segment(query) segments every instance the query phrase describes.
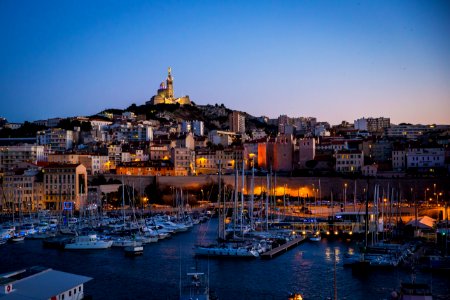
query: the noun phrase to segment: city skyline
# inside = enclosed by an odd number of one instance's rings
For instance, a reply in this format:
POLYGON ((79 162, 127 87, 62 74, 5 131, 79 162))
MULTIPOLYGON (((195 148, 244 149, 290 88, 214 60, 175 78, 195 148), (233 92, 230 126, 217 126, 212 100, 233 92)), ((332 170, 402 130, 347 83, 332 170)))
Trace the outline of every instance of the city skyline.
POLYGON ((219 104, 257 116, 263 115, 274 118, 284 114, 294 117, 309 116, 335 124, 345 120, 351 122, 362 117, 389 117, 392 123, 450 124, 450 56, 450 5, 444 1, 361 1, 333 2, 285 1, 281 3, 263 1, 231 2, 185 2, 171 1, 162 3, 145 1, 123 2, 27 2, 24 6, 12 1, 2 1, 0 5, 1 36, 2 40, 0 78, 1 116, 13 122, 79 115, 91 115, 108 108, 125 108, 134 103, 141 105, 150 99, 166 76, 167 67, 172 67, 176 97, 187 95, 197 104, 219 104))

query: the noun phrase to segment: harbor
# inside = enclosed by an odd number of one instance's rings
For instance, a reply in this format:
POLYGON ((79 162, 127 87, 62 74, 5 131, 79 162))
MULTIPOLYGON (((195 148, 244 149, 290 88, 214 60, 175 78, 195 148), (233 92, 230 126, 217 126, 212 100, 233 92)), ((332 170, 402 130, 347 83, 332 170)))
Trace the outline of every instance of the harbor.
MULTIPOLYGON (((309 242, 302 237, 290 243, 303 242, 287 251, 283 249, 280 254, 269 260, 262 259, 244 260, 195 257, 194 246, 202 239, 212 242, 216 239, 218 218, 212 218, 210 222, 201 223, 184 232, 180 232, 167 239, 145 245, 143 256, 126 257, 122 249, 114 247, 104 250, 71 251, 43 247, 42 240, 27 239, 18 243, 8 243, 0 247, 1 266, 0 273, 36 265, 43 266, 94 278, 85 284, 85 294, 97 299, 106 299, 112 296, 117 299, 141 298, 150 299, 177 299, 179 281, 195 265, 201 265, 204 272, 209 275, 210 289, 214 291, 220 299, 287 299, 289 293, 300 293, 304 299, 325 299, 334 295, 333 280, 334 261, 336 261, 336 270, 339 275, 336 285, 339 299, 385 299, 404 282, 411 282, 411 273, 409 268, 398 267, 386 270, 377 268, 361 275, 344 266, 345 254, 358 251, 358 244, 354 241, 343 238, 323 238, 318 242, 309 242), (263 274, 270 274, 270 278, 263 274)), ((432 284, 434 299, 448 299, 450 282, 449 275, 418 270, 415 275, 417 281, 432 284)))

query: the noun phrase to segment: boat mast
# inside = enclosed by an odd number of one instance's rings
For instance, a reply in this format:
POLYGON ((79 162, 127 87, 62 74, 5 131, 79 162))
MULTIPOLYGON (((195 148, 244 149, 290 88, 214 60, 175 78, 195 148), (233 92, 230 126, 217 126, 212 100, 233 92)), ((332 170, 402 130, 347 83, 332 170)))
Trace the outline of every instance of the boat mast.
POLYGON ((266 193, 265 210, 265 218, 266 228, 266 232, 268 232, 268 228, 269 208, 269 199, 270 187, 269 174, 266 175, 267 179, 267 188, 266 193))
POLYGON ((367 185, 365 198, 365 248, 369 247, 368 246, 368 219, 369 215, 368 210, 368 204, 369 186, 369 180, 367 180, 367 185))
POLYGON ((122 175, 122 208, 123 224, 125 229, 125 204, 124 200, 125 196, 125 190, 124 179, 122 175))
POLYGON ((240 219, 241 237, 245 236, 244 235, 244 231, 243 227, 244 221, 244 194, 245 176, 244 164, 245 162, 243 158, 242 163, 242 178, 241 183, 242 181, 241 192, 241 204, 240 219))
POLYGON ((236 236, 237 217, 237 213, 238 189, 238 166, 236 162, 235 161, 235 166, 234 189, 233 214, 233 238, 237 237, 236 236))
POLYGON ((251 228, 253 231, 253 225, 254 227, 253 220, 254 202, 254 157, 252 157, 252 172, 251 183, 250 190, 251 188, 250 199, 250 222, 251 228))

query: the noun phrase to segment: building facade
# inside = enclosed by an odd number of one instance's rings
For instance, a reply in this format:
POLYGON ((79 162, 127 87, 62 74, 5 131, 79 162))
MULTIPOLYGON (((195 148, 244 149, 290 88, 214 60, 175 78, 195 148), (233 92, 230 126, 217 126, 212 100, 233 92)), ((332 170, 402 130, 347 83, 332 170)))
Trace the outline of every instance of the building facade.
POLYGON ((44 150, 44 146, 28 145, 23 145, 19 146, 8 146, 0 147, 0 173, 4 172, 11 169, 18 167, 19 163, 23 162, 27 162, 36 163, 47 159, 46 153, 44 150))
POLYGON ((238 111, 234 111, 229 115, 229 119, 230 131, 238 133, 245 133, 245 115, 242 113, 238 111))
POLYGON ((43 202, 45 209, 56 210, 60 210, 70 206, 73 209, 80 209, 84 201, 84 198, 87 193, 87 174, 86 167, 81 164, 51 164, 43 169, 44 177, 44 197, 43 202))
POLYGON ((336 153, 336 164, 335 168, 337 172, 342 173, 354 173, 361 172, 361 169, 364 164, 363 152, 358 150, 341 150, 336 153))

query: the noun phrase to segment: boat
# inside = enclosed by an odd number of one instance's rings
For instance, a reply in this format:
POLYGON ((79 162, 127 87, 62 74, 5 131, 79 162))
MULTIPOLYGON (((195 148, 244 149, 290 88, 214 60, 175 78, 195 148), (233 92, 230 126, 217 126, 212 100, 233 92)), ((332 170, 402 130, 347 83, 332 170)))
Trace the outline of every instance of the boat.
POLYGON ((321 241, 321 237, 320 232, 318 233, 312 234, 308 236, 309 241, 315 242, 319 242, 321 241))
POLYGON ((42 242, 44 247, 48 248, 63 249, 64 249, 65 245, 70 242, 72 241, 72 237, 66 236, 52 236, 50 237, 44 238, 42 242))
POLYGON ((96 234, 88 234, 90 235, 86 235, 76 236, 75 239, 71 242, 65 244, 64 249, 71 250, 80 250, 101 249, 106 249, 111 247, 113 242, 110 240, 100 240, 97 236, 96 234))
POLYGON ((112 240, 112 247, 126 247, 131 246, 135 243, 135 239, 131 237, 121 237, 113 239, 112 240))
POLYGON ((129 256, 133 256, 142 255, 144 250, 144 248, 141 243, 135 241, 133 244, 134 245, 130 245, 124 248, 125 255, 129 256))
POLYGON ((10 241, 14 243, 21 242, 23 242, 25 238, 25 236, 24 236, 16 235, 18 236, 14 236, 10 238, 10 241))
POLYGON ((430 286, 425 283, 417 283, 413 282, 411 283, 402 283, 400 289, 398 293, 396 291, 392 292, 391 297, 392 300, 432 300, 433 298, 430 286))
POLYGON ((252 246, 238 246, 233 243, 222 243, 222 244, 207 246, 195 246, 195 256, 205 256, 232 257, 251 258, 255 258, 259 257, 259 252, 252 246))
POLYGON ((202 272, 200 272, 196 271, 186 273, 187 277, 185 282, 181 282, 181 277, 180 280, 180 295, 179 300, 217 300, 219 299, 215 293, 209 289, 209 278, 202 272))

